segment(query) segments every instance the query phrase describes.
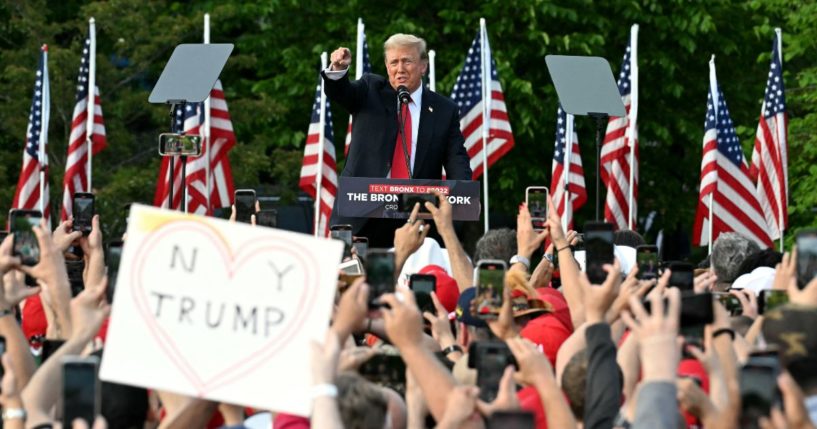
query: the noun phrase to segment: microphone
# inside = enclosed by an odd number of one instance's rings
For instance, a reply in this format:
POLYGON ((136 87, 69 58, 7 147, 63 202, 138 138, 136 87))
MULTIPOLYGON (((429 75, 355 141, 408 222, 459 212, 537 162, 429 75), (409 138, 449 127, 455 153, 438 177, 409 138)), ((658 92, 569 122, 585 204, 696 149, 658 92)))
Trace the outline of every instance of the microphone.
POLYGON ((401 85, 397 87, 397 95, 398 99, 401 104, 409 104, 410 100, 410 93, 407 87, 403 85, 401 85))

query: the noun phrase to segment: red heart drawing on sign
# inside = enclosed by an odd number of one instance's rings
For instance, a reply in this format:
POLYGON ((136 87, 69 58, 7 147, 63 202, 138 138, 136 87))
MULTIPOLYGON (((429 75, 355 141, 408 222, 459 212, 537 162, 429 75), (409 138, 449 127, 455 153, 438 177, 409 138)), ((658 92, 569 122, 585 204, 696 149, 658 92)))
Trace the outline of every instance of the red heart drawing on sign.
MULTIPOLYGON (((135 262, 131 274, 131 292, 137 309, 163 352, 196 389, 201 397, 214 389, 231 383, 250 374, 289 344, 310 314, 319 287, 317 275, 319 268, 318 263, 303 245, 285 237, 259 238, 242 247, 235 254, 217 232, 202 222, 184 220, 167 223, 148 235, 136 250, 135 262), (198 249, 203 253, 213 252, 224 265, 224 279, 207 278, 208 286, 199 288, 199 292, 241 285, 229 285, 247 267, 259 258, 267 258, 271 255, 288 254, 293 261, 297 261, 296 269, 303 275, 303 284, 299 284, 293 304, 290 308, 294 310, 275 336, 257 344, 229 349, 217 349, 224 367, 206 376, 201 375, 192 363, 197 356, 176 338, 157 320, 148 303, 148 285, 153 289, 157 287, 156 283, 145 284, 146 272, 155 275, 155 268, 146 263, 160 245, 164 246, 173 241, 173 234, 180 234, 189 240, 191 236, 200 238, 209 245, 198 249)), ((208 335, 203 331, 199 341, 208 341, 208 335)), ((168 284, 159 287, 169 288, 168 284)))

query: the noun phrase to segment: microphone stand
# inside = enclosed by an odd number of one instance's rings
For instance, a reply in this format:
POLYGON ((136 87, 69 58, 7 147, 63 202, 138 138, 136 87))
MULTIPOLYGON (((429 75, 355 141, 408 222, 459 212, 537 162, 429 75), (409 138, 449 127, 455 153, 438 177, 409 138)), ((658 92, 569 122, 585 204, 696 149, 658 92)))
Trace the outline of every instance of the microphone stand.
MULTIPOLYGON (((397 104, 398 116, 398 123, 400 127, 400 131, 402 143, 402 147, 406 164, 407 171, 409 176, 409 179, 413 179, 413 173, 411 167, 410 159, 409 155, 406 141, 405 128, 405 118, 402 114, 402 108, 403 104, 398 96, 397 104)), ((407 106, 406 106, 408 111, 408 104, 407 106)))

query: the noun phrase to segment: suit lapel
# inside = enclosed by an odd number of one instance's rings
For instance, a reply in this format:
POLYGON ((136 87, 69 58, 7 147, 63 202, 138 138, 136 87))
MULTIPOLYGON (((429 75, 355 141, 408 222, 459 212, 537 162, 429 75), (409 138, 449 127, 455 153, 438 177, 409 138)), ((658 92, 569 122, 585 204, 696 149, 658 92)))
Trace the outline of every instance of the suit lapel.
MULTIPOLYGON (((385 116, 386 120, 384 125, 385 135, 385 141, 381 142, 381 152, 383 157, 381 165, 385 166, 391 163, 398 131, 398 126, 396 112, 397 94, 391 87, 387 81, 385 81, 379 92, 382 104, 385 110, 385 116)), ((388 168, 383 173, 384 177, 388 172, 388 168)))
POLYGON ((421 171, 426 156, 431 149, 431 143, 434 125, 434 107, 432 95, 428 89, 423 87, 422 105, 420 107, 420 120, 418 129, 417 144, 414 166, 414 173, 421 171))

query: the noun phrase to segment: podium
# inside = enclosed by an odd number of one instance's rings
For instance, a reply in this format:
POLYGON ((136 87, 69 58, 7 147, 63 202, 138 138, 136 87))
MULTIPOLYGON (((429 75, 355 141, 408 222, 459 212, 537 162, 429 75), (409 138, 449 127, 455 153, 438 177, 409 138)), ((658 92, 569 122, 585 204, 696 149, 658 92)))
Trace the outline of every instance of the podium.
MULTIPOLYGON (((429 179, 399 179, 348 177, 340 176, 337 198, 339 215, 344 217, 365 218, 408 219, 414 202, 427 198, 432 191, 436 190, 446 195, 452 207, 452 219, 462 221, 479 221, 481 210, 480 185, 478 181, 435 180, 429 179)), ((431 217, 426 212, 425 218, 431 217)))

